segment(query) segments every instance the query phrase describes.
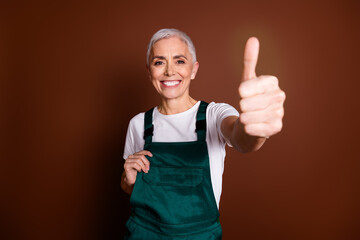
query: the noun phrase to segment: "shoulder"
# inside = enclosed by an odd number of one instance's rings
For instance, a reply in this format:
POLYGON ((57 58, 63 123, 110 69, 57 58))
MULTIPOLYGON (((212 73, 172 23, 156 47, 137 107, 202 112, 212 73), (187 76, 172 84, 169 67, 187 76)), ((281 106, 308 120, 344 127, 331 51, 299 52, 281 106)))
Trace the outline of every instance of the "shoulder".
POLYGON ((142 112, 136 115, 131 119, 129 123, 129 127, 132 126, 137 126, 142 125, 144 124, 144 120, 145 112, 142 112))
POLYGON ((143 141, 144 121, 144 117, 145 113, 139 113, 132 118, 129 123, 126 137, 124 151, 123 158, 127 160, 128 156, 143 149, 143 141))
POLYGON ((226 103, 220 103, 210 102, 207 109, 207 113, 209 117, 220 117, 222 120, 224 117, 233 116, 239 116, 239 112, 232 106, 226 103))
POLYGON ((145 113, 143 112, 134 116, 130 121, 128 125, 128 131, 127 129, 128 135, 128 136, 132 136, 141 134, 144 130, 144 119, 145 113))

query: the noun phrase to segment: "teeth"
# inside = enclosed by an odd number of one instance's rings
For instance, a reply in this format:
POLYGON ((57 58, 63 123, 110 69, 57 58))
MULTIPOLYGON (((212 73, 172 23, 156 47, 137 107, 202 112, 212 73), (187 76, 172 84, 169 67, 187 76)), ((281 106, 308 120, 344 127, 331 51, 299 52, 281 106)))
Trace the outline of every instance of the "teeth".
POLYGON ((179 81, 163 81, 163 84, 167 86, 174 86, 179 84, 181 82, 179 81))

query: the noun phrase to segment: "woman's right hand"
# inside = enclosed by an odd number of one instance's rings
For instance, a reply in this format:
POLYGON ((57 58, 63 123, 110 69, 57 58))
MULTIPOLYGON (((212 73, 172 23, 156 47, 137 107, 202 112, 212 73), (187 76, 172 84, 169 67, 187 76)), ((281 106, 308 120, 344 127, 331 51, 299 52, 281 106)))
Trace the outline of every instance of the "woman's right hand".
POLYGON ((138 172, 142 171, 146 173, 148 172, 150 167, 150 163, 148 159, 144 155, 151 157, 153 156, 152 153, 146 150, 143 150, 138 152, 128 156, 128 157, 125 161, 124 167, 125 177, 125 181, 129 186, 133 186, 136 180, 137 172, 138 172))

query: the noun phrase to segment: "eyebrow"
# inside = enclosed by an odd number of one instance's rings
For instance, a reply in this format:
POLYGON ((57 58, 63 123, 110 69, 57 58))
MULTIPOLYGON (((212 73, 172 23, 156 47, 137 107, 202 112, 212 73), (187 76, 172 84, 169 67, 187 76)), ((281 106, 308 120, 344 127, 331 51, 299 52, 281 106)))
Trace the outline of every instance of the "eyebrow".
POLYGON ((151 60, 157 59, 155 58, 161 59, 165 59, 165 57, 163 56, 155 56, 151 58, 153 59, 151 60))
POLYGON ((183 58, 188 59, 183 55, 177 55, 173 57, 176 59, 177 58, 183 58))
MULTIPOLYGON (((172 58, 176 59, 181 58, 185 58, 187 61, 187 58, 183 55, 176 55, 172 58)), ((165 60, 166 58, 163 56, 156 56, 152 57, 152 60, 156 59, 156 58, 165 60)))

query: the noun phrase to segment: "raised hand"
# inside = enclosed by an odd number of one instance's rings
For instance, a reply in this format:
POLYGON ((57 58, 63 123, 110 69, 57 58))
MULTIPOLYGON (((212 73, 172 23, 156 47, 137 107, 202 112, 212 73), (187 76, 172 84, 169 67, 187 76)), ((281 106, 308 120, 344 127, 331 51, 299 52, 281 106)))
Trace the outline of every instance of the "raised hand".
POLYGON ((240 103, 239 101, 240 109, 240 121, 244 126, 244 130, 248 135, 267 138, 281 131, 282 127, 282 119, 284 115, 284 110, 283 106, 285 99, 285 94, 279 87, 278 79, 274 76, 264 75, 257 77, 255 72, 259 51, 259 42, 257 38, 251 36, 246 43, 245 47, 242 79, 239 87, 240 103))

